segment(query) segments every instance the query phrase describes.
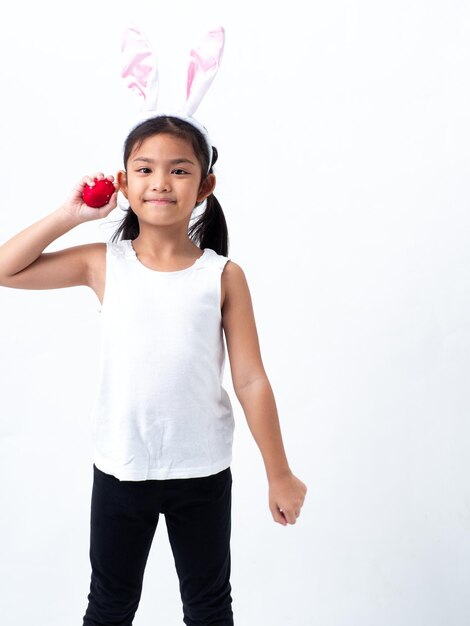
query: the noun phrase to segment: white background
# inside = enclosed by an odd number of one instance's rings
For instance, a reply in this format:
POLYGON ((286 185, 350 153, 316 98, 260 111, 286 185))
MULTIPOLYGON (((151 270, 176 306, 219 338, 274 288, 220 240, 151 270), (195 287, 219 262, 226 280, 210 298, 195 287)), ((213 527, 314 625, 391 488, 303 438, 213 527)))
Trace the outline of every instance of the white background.
MULTIPOLYGON (((119 80, 120 34, 130 20, 143 27, 159 55, 163 108, 175 105, 184 89, 188 51, 206 29, 222 24, 226 29, 226 48, 221 70, 197 115, 207 126, 220 153, 217 194, 227 218, 231 243, 229 256, 243 267, 251 289, 265 367, 274 390, 291 467, 310 489, 298 524, 285 528, 273 523, 267 504, 267 485, 261 458, 232 389, 227 362, 225 385, 233 401, 237 424, 233 467, 233 596, 238 626, 467 626, 470 622, 470 464, 469 460, 470 360, 470 88, 470 4, 456 0, 290 2, 90 2, 76 3, 14 3, 2 17, 0 149, 2 195, 0 229, 2 242, 57 208, 80 176, 100 169, 113 174, 121 165, 121 149, 134 103, 119 80)), ((99 303, 93 291, 83 287, 52 291, 22 291, 0 288, 0 473, 0 585, 2 621, 10 626, 79 626, 86 607, 90 573, 88 555, 92 461, 90 412, 98 367, 99 303)), ((151 551, 135 626, 175 626, 182 622, 177 580, 162 518, 151 551)), ((82 224, 47 249, 108 239, 123 213, 117 208, 106 221, 82 224)))

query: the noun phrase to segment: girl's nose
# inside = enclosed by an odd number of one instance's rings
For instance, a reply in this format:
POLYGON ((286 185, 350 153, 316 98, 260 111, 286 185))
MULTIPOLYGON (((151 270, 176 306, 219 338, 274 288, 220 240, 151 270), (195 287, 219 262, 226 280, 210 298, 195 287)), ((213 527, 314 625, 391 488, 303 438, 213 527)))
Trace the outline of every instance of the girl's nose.
POLYGON ((158 192, 169 191, 170 185, 168 178, 164 173, 155 173, 155 174, 152 180, 152 189, 158 192))

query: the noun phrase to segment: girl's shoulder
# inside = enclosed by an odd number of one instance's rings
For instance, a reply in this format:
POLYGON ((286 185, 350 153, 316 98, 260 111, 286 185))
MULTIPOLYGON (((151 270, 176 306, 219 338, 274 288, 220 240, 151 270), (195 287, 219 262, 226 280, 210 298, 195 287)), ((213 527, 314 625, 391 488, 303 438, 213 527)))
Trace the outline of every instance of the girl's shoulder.
POLYGON ((219 254, 212 249, 206 247, 203 257, 201 258, 202 266, 209 264, 215 265, 222 269, 222 280, 226 282, 230 282, 243 280, 244 276, 244 273, 240 265, 235 262, 229 257, 219 254))
POLYGON ((199 260, 199 266, 205 266, 210 265, 217 266, 223 270, 230 261, 229 257, 220 254, 210 248, 205 248, 202 255, 199 260))
POLYGON ((120 258, 131 256, 134 256, 134 252, 132 248, 131 240, 119 240, 115 242, 109 241, 105 244, 105 251, 112 256, 120 258))
POLYGON ((247 280, 244 271, 240 265, 229 258, 224 267, 222 274, 222 288, 224 296, 224 302, 227 297, 231 299, 241 298, 246 299, 249 292, 247 280))
POLYGON ((224 275, 230 279, 239 279, 244 276, 244 272, 240 265, 231 259, 227 259, 224 268, 224 275))

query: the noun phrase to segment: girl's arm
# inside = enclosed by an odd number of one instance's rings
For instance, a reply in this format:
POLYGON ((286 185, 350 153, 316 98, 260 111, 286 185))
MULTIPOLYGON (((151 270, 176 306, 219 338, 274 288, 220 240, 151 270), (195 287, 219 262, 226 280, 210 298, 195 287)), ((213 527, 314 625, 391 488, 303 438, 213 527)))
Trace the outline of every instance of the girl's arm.
POLYGON ((117 188, 107 205, 99 209, 89 207, 82 201, 82 193, 86 184, 93 184, 93 178, 103 178, 104 174, 98 173, 91 177, 85 176, 75 186, 68 200, 58 209, 22 231, 0 246, 0 286, 27 289, 49 289, 88 284, 90 251, 95 248, 95 244, 82 245, 51 253, 43 253, 44 249, 55 240, 79 224, 87 221, 105 217, 117 205, 117 188))
POLYGON ((265 466, 269 485, 269 503, 274 520, 284 525, 295 523, 302 507, 307 489, 304 483, 293 474, 289 466, 284 447, 274 394, 263 366, 251 298, 247 282, 243 270, 235 263, 229 261, 226 265, 222 277, 225 294, 222 312, 223 322, 230 362, 234 391, 244 411, 251 432, 261 452, 265 466))

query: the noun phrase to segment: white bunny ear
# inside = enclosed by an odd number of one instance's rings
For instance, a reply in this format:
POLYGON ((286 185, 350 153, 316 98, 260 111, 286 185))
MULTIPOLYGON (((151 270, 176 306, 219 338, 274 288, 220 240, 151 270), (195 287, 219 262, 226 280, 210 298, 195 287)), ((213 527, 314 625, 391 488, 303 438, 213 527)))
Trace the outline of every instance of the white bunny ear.
POLYGON ((218 71, 223 52, 225 39, 225 32, 223 28, 219 27, 217 29, 207 32, 196 49, 191 50, 188 70, 186 102, 183 108, 183 113, 188 116, 193 115, 211 84, 218 71))
POLYGON ((131 26, 126 29, 123 34, 121 47, 122 63, 122 68, 121 75, 124 80, 127 87, 143 99, 142 110, 149 111, 155 111, 157 106, 158 96, 158 71, 156 57, 143 33, 136 26, 131 26))

